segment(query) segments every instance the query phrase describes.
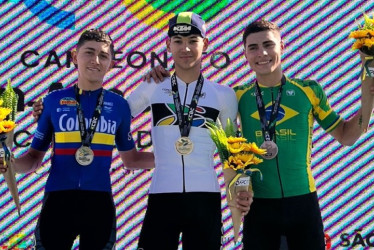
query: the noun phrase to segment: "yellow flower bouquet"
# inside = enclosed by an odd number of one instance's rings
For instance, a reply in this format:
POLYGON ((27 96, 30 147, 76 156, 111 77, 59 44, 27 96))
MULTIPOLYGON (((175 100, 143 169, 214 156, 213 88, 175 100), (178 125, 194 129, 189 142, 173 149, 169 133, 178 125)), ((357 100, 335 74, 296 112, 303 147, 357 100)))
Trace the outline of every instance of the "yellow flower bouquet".
POLYGON ((254 143, 247 142, 247 140, 241 136, 237 136, 236 128, 230 119, 227 122, 225 129, 222 128, 221 124, 209 123, 207 124, 212 140, 216 144, 220 159, 223 165, 223 170, 227 196, 227 201, 231 212, 234 232, 234 239, 236 243, 239 237, 239 231, 242 220, 242 215, 240 210, 236 206, 236 199, 238 192, 245 191, 252 191, 251 177, 254 172, 258 172, 260 174, 260 178, 262 179, 262 175, 259 169, 252 167, 264 161, 256 156, 266 154, 266 150, 260 148, 254 143))
POLYGON ((353 44, 352 49, 357 49, 361 50, 364 54, 370 55, 374 55, 374 19, 370 19, 369 15, 364 14, 364 21, 365 19, 363 26, 359 25, 358 30, 354 31, 352 31, 348 37, 356 39, 355 43, 353 44))
POLYGON ((2 146, 1 155, 4 159, 4 165, 8 166, 7 171, 3 175, 11 194, 15 203, 19 215, 20 213, 20 205, 18 191, 14 170, 12 166, 11 159, 11 150, 13 146, 14 131, 15 125, 15 115, 17 111, 18 97, 12 88, 10 80, 9 80, 4 92, 0 96, 0 141, 2 146))
POLYGON ((358 30, 350 32, 349 38, 357 39, 356 40, 351 48, 355 50, 358 49, 363 53, 364 61, 362 67, 362 79, 361 92, 362 114, 361 127, 363 132, 366 132, 370 121, 371 114, 373 110, 374 104, 374 98, 370 92, 370 88, 373 86, 374 70, 373 64, 374 60, 374 18, 370 18, 368 15, 364 14, 364 25, 358 25, 358 30))

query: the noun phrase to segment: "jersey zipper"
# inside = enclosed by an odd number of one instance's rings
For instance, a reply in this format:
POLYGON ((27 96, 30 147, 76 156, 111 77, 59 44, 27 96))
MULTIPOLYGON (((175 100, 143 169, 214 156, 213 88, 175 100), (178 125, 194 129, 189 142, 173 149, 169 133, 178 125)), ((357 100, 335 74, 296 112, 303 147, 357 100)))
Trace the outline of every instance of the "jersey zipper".
MULTIPOLYGON (((182 169, 183 173, 182 171, 183 177, 183 193, 187 192, 185 190, 185 170, 184 157, 185 156, 181 155, 182 161, 182 169)), ((184 110, 186 103, 186 99, 188 91, 188 86, 190 85, 186 84, 186 88, 184 100, 182 110, 183 114, 183 118, 185 119, 184 110)))
MULTIPOLYGON (((277 170, 278 174, 278 178, 279 180, 280 186, 282 197, 283 199, 284 197, 284 193, 282 181, 280 173, 279 163, 278 158, 278 154, 277 154, 275 159, 276 161, 277 170)), ((272 105, 274 105, 273 86, 272 88, 271 86, 271 93, 272 105)), ((275 131, 274 137, 273 139, 276 144, 276 133, 275 131)))

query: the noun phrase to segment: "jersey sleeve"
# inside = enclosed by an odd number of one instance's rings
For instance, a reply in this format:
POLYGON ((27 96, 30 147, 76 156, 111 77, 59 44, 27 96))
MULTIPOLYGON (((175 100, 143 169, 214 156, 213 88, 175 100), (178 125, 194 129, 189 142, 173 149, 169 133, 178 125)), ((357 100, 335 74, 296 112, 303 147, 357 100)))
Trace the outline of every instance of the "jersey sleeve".
POLYGON ((238 110, 238 104, 236 95, 233 89, 229 87, 225 86, 221 86, 219 93, 219 99, 221 102, 221 113, 220 111, 219 118, 221 123, 223 127, 225 127, 227 122, 228 118, 230 118, 232 122, 236 123, 237 114, 238 110))
POLYGON ((35 131, 31 147, 39 151, 47 151, 52 140, 53 128, 51 117, 52 112, 54 106, 52 102, 54 98, 53 97, 51 93, 44 98, 43 103, 43 107, 44 107, 43 111, 38 120, 36 131, 35 131))
POLYGON ((314 97, 312 101, 313 107, 313 114, 316 120, 322 128, 328 132, 334 130, 341 121, 342 119, 331 107, 329 103, 326 95, 322 87, 318 83, 314 82, 316 84, 312 84, 311 87, 312 88, 314 93, 314 97))
POLYGON ((150 106, 150 97, 152 94, 156 85, 157 84, 152 81, 151 83, 143 82, 131 93, 127 100, 129 104, 131 112, 131 115, 134 117, 138 115, 142 112, 149 106, 150 106))
POLYGON ((127 151, 133 149, 135 146, 130 129, 131 125, 131 115, 129 105, 127 101, 123 99, 122 98, 123 103, 120 103, 121 107, 119 108, 121 116, 122 116, 121 123, 120 123, 115 136, 115 142, 118 150, 121 151, 127 151))

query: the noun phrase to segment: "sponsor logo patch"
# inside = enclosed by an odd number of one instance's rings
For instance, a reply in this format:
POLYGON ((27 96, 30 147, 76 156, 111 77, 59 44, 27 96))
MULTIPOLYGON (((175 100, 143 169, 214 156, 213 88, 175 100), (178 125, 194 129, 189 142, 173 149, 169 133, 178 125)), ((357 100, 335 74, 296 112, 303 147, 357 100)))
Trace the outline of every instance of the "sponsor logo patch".
POLYGON ((75 106, 76 106, 76 102, 77 103, 75 99, 71 97, 66 97, 61 99, 60 100, 60 105, 75 106))

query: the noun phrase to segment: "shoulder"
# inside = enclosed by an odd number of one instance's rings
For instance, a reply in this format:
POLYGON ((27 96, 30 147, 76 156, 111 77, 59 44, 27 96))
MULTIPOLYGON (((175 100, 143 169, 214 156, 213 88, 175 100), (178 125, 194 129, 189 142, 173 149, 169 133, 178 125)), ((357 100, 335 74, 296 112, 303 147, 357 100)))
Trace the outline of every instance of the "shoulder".
POLYGON ((105 90, 105 94, 104 105, 108 105, 112 106, 118 110, 122 110, 125 106, 126 109, 129 105, 126 99, 121 95, 115 92, 107 90, 105 90))
POLYGON ((120 102, 125 101, 125 100, 122 95, 119 94, 115 92, 108 90, 103 90, 105 91, 105 95, 106 97, 118 102, 120 102))
POLYGON ((246 91, 250 89, 254 86, 251 82, 251 84, 245 84, 237 86, 236 86, 233 88, 235 92, 237 92, 246 91))
POLYGON ((320 86, 315 80, 311 80, 307 79, 308 80, 303 79, 293 78, 286 78, 288 83, 290 83, 294 85, 296 85, 300 87, 312 87, 310 88, 316 87, 320 87, 320 86))
POLYGON ((73 96, 74 92, 73 87, 69 87, 67 88, 55 90, 47 94, 43 99, 43 103, 52 103, 64 101, 69 101, 71 98, 71 101, 75 101, 75 99, 73 96))
POLYGON ((218 93, 223 94, 230 94, 234 93, 234 91, 231 87, 224 85, 219 84, 215 82, 213 82, 209 80, 205 79, 204 81, 207 81, 203 84, 217 91, 218 93))
POLYGON ((325 102, 327 98, 325 93, 321 85, 315 81, 314 80, 310 80, 292 79, 287 78, 287 83, 288 83, 300 89, 305 95, 313 106, 319 106, 321 102, 325 102))
POLYGON ((236 95, 237 100, 239 101, 241 100, 243 95, 248 92, 249 94, 250 92, 248 91, 252 91, 254 86, 256 85, 252 83, 248 84, 249 83, 238 86, 234 87, 234 91, 236 95))

